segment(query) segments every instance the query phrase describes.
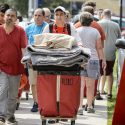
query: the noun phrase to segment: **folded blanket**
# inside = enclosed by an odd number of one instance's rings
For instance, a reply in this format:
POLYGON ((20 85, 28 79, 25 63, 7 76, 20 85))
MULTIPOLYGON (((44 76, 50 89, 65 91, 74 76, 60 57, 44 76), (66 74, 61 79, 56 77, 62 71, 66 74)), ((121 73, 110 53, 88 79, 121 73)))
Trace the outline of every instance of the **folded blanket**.
POLYGON ((40 66, 48 65, 61 66, 70 67, 76 64, 81 65, 83 65, 87 63, 88 62, 88 58, 87 58, 83 55, 75 56, 61 57, 57 57, 47 56, 37 55, 33 55, 31 56, 32 64, 33 65, 39 65, 37 66, 42 65, 40 66))
POLYGON ((63 66, 68 67, 78 64, 79 66, 83 65, 82 66, 86 64, 88 61, 90 57, 91 53, 90 54, 90 49, 86 48, 81 48, 77 46, 74 46, 71 50, 67 50, 62 48, 56 49, 46 49, 42 47, 38 46, 40 47, 32 46, 34 45, 30 45, 28 46, 27 47, 27 52, 23 58, 22 57, 22 61, 23 63, 30 61, 32 61, 32 65, 41 66, 53 65, 56 66, 63 66), (26 60, 27 58, 27 61, 26 60))
POLYGON ((33 45, 28 45, 27 47, 27 51, 33 55, 34 54, 39 54, 40 56, 40 54, 44 55, 48 55, 55 56, 53 55, 57 56, 55 55, 62 56, 66 56, 75 55, 73 54, 78 55, 81 53, 81 52, 85 54, 83 55, 90 56, 91 54, 90 49, 86 48, 81 48, 77 46, 72 47, 72 48, 73 49, 69 50, 62 48, 56 49, 52 49, 41 47, 36 47, 33 45))
POLYGON ((34 35, 34 39, 35 41, 34 46, 39 46, 49 48, 63 48, 70 49, 73 47, 71 46, 77 45, 77 43, 74 37, 69 35, 64 34, 52 33, 44 33, 42 34, 34 35))

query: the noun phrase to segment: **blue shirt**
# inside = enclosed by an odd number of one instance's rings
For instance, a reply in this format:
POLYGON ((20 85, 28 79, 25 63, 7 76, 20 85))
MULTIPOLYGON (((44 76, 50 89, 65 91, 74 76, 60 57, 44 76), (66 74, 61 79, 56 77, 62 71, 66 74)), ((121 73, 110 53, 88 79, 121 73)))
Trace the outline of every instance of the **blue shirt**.
POLYGON ((40 25, 35 25, 37 24, 33 23, 27 26, 25 32, 26 30, 26 34, 28 39, 28 44, 32 44, 30 45, 34 44, 34 37, 32 36, 39 34, 41 34, 44 28, 47 24, 48 23, 44 22, 40 25))

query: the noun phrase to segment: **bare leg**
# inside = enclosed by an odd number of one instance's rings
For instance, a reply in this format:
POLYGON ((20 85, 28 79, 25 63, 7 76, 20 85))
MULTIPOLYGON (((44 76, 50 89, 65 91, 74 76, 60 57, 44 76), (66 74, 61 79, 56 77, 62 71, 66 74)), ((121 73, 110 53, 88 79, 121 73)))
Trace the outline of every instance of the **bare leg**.
POLYGON ((31 85, 32 94, 34 102, 37 102, 37 94, 36 85, 34 84, 35 85, 31 85))
POLYGON ((91 78, 85 78, 87 83, 86 85, 87 89, 87 101, 88 107, 92 107, 92 103, 94 99, 94 90, 95 84, 95 80, 91 78))
POLYGON ((101 77, 99 77, 97 86, 97 90, 99 93, 100 89, 100 85, 101 77))
POLYGON ((84 95, 83 97, 85 83, 84 82, 84 78, 85 77, 81 76, 81 84, 80 97, 80 104, 79 108, 82 108, 83 102, 83 101, 84 95))
POLYGON ((83 99, 84 95, 83 97, 84 87, 85 86, 84 83, 85 85, 84 78, 85 77, 81 76, 81 82, 80 95, 80 104, 78 112, 78 115, 83 115, 83 108, 82 107, 83 103, 83 99))
MULTIPOLYGON (((100 78, 101 80, 101 76, 98 80, 97 86, 96 99, 97 100, 103 100, 103 99, 100 94, 100 80, 101 82, 100 78)), ((96 82, 95 81, 95 83, 96 83, 96 82)))
POLYGON ((106 80, 106 76, 103 75, 101 78, 101 93, 105 92, 104 91, 105 84, 106 80))
POLYGON ((113 75, 112 74, 106 77, 108 77, 108 94, 112 94, 112 90, 113 82, 113 75))
POLYGON ((38 108, 37 97, 36 85, 32 85, 31 87, 33 99, 34 101, 33 106, 31 110, 31 112, 38 112, 38 108))

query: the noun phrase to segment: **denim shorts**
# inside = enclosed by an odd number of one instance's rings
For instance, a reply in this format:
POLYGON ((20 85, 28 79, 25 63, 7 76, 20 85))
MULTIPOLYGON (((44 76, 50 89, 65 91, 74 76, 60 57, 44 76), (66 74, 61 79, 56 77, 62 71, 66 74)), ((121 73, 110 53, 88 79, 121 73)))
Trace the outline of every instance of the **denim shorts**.
POLYGON ((88 64, 87 64, 81 72, 81 76, 90 77, 88 78, 98 79, 100 75, 100 65, 99 60, 89 60, 88 64))

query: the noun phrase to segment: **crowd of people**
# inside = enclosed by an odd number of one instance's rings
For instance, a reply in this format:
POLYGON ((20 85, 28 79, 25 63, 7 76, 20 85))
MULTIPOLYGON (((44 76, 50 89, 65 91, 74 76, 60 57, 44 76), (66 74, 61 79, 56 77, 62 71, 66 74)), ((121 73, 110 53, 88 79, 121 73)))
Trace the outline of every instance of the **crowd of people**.
MULTIPOLYGON (((1 36, 0 45, 1 49, 0 50, 0 107, 0 125, 17 125, 17 122, 14 116, 17 104, 18 90, 19 90, 21 74, 25 73, 25 69, 28 69, 28 77, 30 85, 33 98, 33 106, 30 112, 38 112, 38 105, 36 83, 37 85, 37 71, 33 71, 32 63, 28 66, 21 63, 21 60, 25 52, 26 45, 33 45, 35 41, 33 36, 38 34, 47 33, 55 33, 68 34, 75 37, 79 47, 88 48, 91 50, 91 57, 84 69, 81 70, 81 93, 83 93, 86 85, 87 90, 86 94, 87 98, 87 113, 95 113, 95 109, 94 109, 93 105, 95 98, 99 100, 103 99, 100 94, 107 94, 107 99, 112 100, 113 73, 113 69, 116 57, 115 55, 116 51, 115 43, 117 39, 121 37, 121 32, 119 25, 111 20, 112 13, 110 9, 106 9, 102 10, 98 20, 94 18, 94 12, 96 9, 96 2, 86 2, 82 7, 80 12, 77 16, 76 15, 72 23, 70 12, 61 6, 56 7, 54 11, 54 19, 51 19, 51 13, 50 9, 46 7, 44 8, 38 8, 34 10, 33 18, 31 23, 22 27, 17 23, 18 15, 16 10, 12 8, 7 4, 0 5, 0 32, 1 36), (106 79, 108 79, 108 91, 104 90, 105 86, 106 79), (67 28, 69 24, 71 33, 69 33, 67 28), (50 24, 52 24, 52 29, 50 32, 50 24), (96 89, 96 95, 93 93, 96 89), (101 85, 101 91, 99 88, 101 85)), ((83 94, 81 94, 80 107, 79 105, 78 115, 83 115, 83 94)), ((122 35, 124 35, 123 31, 122 35)))

